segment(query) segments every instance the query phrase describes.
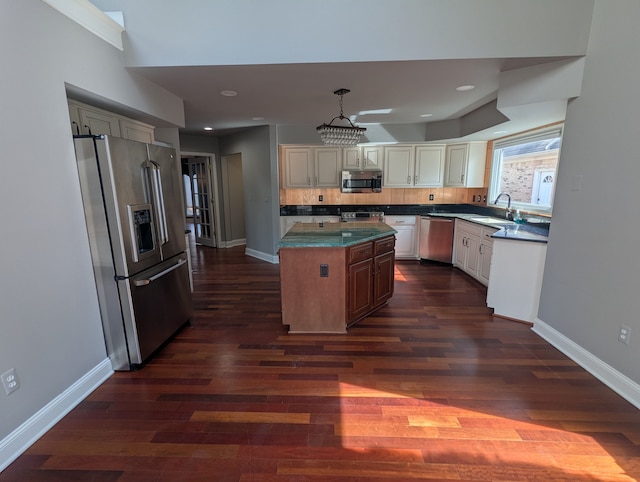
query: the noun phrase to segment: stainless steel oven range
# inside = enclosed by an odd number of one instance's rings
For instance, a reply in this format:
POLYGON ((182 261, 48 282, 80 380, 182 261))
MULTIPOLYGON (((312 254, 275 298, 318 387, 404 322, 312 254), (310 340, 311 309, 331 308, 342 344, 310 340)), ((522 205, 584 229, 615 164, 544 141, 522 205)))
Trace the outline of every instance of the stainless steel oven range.
POLYGON ((384 212, 368 211, 352 211, 350 212, 342 212, 341 217, 342 222, 384 222, 384 212))

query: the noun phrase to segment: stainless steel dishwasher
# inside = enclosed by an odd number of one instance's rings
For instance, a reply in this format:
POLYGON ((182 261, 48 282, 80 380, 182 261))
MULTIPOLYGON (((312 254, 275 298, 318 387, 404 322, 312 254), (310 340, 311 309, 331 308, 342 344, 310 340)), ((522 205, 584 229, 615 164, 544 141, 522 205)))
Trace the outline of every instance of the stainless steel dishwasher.
POLYGON ((452 259, 454 228, 454 219, 439 217, 422 216, 420 226, 420 240, 419 255, 421 259, 437 261, 452 264, 452 259))

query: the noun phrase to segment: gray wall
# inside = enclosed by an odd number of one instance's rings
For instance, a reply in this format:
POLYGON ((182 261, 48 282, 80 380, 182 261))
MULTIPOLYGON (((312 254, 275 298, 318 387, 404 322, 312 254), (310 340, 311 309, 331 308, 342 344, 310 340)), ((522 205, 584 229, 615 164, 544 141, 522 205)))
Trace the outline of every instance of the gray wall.
POLYGON ((144 112, 168 125, 182 123, 184 118, 181 100, 143 79, 129 74, 123 67, 122 53, 53 10, 40 0, 0 1, 0 55, 3 73, 0 77, 2 160, 0 167, 0 222, 2 229, 0 260, 0 373, 15 367, 22 387, 8 397, 0 390, 0 441, 106 359, 104 344, 78 179, 67 104, 65 85, 70 84, 104 99, 144 112))
POLYGON ((538 318, 634 381, 640 384, 640 258, 637 253, 640 242, 637 193, 640 180, 640 158, 639 151, 640 123, 638 119, 640 72, 637 48, 640 43, 640 31, 637 27, 640 16, 640 3, 636 0, 598 0, 595 5, 592 29, 585 66, 582 95, 569 104, 559 167, 558 180, 538 318), (616 341, 621 323, 632 328, 629 346, 616 341), (571 188, 581 177, 582 188, 578 191, 571 188))
POLYGON ((292 0, 218 0, 214 1, 182 0, 178 9, 173 2, 159 2, 155 0, 91 0, 103 10, 123 10, 128 31, 125 41, 134 48, 125 48, 125 61, 128 66, 235 65, 323 62, 377 61, 423 59, 502 58, 527 56, 572 55, 582 52, 588 38, 592 0, 326 0, 319 2, 292 0))
POLYGON ((275 127, 264 126, 247 130, 220 138, 220 155, 223 156, 240 153, 242 157, 242 167, 244 186, 244 201, 245 209, 247 250, 257 254, 261 253, 274 258, 277 252, 276 244, 279 240, 279 203, 277 149, 275 127))

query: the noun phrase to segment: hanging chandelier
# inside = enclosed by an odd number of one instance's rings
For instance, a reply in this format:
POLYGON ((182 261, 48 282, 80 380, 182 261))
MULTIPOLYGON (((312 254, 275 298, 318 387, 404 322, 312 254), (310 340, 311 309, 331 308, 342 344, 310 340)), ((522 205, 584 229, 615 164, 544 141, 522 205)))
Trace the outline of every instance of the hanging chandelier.
POLYGON ((359 141, 366 128, 358 127, 353 124, 350 119, 346 118, 343 114, 343 95, 351 91, 345 88, 334 91, 334 94, 339 96, 340 115, 333 118, 329 124, 323 124, 317 127, 317 131, 320 135, 322 140, 325 145, 336 146, 355 146, 359 141), (336 119, 347 121, 349 125, 335 125, 333 124, 336 119))

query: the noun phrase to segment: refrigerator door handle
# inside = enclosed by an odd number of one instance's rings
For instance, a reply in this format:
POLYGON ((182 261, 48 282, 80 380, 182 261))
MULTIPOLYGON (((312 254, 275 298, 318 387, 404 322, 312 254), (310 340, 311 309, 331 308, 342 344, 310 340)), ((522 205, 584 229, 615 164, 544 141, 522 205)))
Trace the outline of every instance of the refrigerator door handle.
POLYGON ((165 244, 169 241, 165 207, 163 194, 161 174, 159 165, 153 161, 146 161, 144 164, 147 170, 151 175, 150 183, 152 192, 153 201, 155 205, 158 221, 158 225, 160 244, 165 244))
POLYGON ((133 284, 138 287, 147 285, 180 267, 186 263, 187 263, 187 259, 180 259, 177 263, 166 269, 154 275, 147 278, 134 280, 133 284))

